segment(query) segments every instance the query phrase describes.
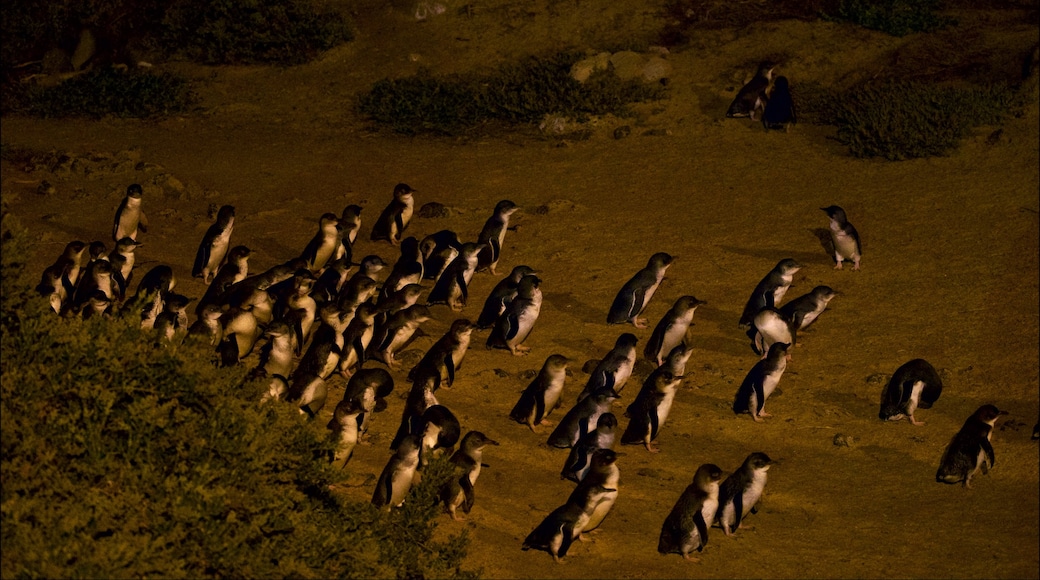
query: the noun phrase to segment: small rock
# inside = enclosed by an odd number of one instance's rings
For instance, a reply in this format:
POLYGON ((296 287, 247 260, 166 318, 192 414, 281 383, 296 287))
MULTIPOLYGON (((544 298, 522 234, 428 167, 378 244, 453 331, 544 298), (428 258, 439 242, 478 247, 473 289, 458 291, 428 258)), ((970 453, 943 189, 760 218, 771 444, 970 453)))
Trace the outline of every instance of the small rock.
POLYGON ((642 68, 642 80, 647 83, 659 82, 671 76, 672 70, 671 64, 663 58, 659 57, 651 57, 642 68))
POLYGON ((43 180, 40 184, 37 189, 37 193, 41 195, 53 195, 57 193, 55 186, 46 180, 43 180))
POLYGON ((539 374, 539 370, 531 369, 526 370, 522 371, 518 374, 518 377, 524 380, 531 380, 535 378, 539 374))
POLYGON ((610 57, 610 64, 615 75, 621 80, 631 80, 643 77, 643 70, 647 59, 643 56, 633 51, 621 51, 614 54, 610 57))
POLYGON ((887 383, 891 376, 887 374, 883 373, 876 373, 866 377, 865 382, 868 384, 876 385, 879 384, 887 384, 887 383))
POLYGON ((602 52, 598 54, 581 60, 572 65, 570 72, 570 76, 580 83, 584 83, 595 72, 600 71, 604 71, 609 69, 611 55, 607 52, 602 52))
POLYGON ((493 371, 497 377, 502 378, 507 378, 511 376, 509 372, 504 370, 505 369, 498 368, 494 368, 493 371))
POLYGON ((629 136, 631 133, 631 127, 628 125, 624 125, 615 129, 613 133, 613 137, 617 140, 619 140, 629 136))
POLYGON ((418 217, 427 219, 440 218, 445 218, 450 216, 451 212, 447 206, 437 202, 430 202, 423 205, 419 210, 417 214, 418 217))
POLYGON ((836 433, 833 439, 833 444, 838 447, 851 447, 854 443, 854 439, 852 436, 846 435, 842 433, 836 433))

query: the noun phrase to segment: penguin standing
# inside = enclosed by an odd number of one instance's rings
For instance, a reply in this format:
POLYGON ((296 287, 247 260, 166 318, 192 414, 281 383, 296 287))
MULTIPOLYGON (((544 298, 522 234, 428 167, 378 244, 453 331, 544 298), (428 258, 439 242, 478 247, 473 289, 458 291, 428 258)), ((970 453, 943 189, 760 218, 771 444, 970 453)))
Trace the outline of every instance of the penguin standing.
POLYGON ((589 515, 589 519, 582 527, 579 538, 581 533, 594 531, 600 526, 609 513, 617 499, 619 492, 620 471, 616 463, 617 455, 614 451, 608 448, 599 448, 594 451, 591 458, 591 466, 585 477, 577 486, 568 499, 568 503, 578 503, 580 499, 589 495, 593 489, 601 488, 607 491, 601 494, 589 515))
POLYGON ((685 377, 687 364, 693 353, 693 348, 683 343, 679 343, 669 354, 662 365, 658 368, 671 374, 675 377, 681 378, 685 377))
POLYGON ((403 233, 407 228, 411 220, 414 209, 414 196, 415 190, 406 184, 400 182, 394 189, 392 201, 388 204, 374 224, 370 237, 372 241, 387 240, 393 245, 399 244, 403 237, 403 233))
POLYGON ((587 486, 582 488, 583 493, 579 498, 572 494, 568 501, 545 517, 541 523, 525 538, 522 548, 525 552, 531 548, 548 551, 557 563, 562 562, 574 540, 578 539, 596 507, 607 496, 617 490, 601 486, 587 486))
POLYGON ((829 303, 835 296, 836 292, 828 286, 821 285, 815 287, 811 292, 790 301, 778 310, 790 322, 796 331, 804 329, 813 323, 826 309, 829 303))
POLYGON ((942 457, 936 476, 936 482, 954 484, 960 482, 967 488, 972 488, 971 479, 981 470, 983 474, 987 474, 989 469, 995 465, 995 456, 991 441, 993 428, 999 416, 1006 415, 1008 411, 1002 411, 992 405, 988 404, 980 407, 967 420, 948 445, 942 457))
POLYGON ((506 309, 518 292, 519 281, 525 276, 538 273, 527 265, 520 265, 513 268, 510 274, 498 282, 489 295, 485 302, 481 312, 476 321, 476 328, 485 329, 493 327, 497 319, 506 309))
POLYGON ((561 471, 561 479, 567 479, 579 483, 584 479, 591 467, 592 454, 598 449, 611 449, 615 440, 615 433, 618 422, 616 416, 609 411, 600 415, 595 429, 580 439, 576 445, 572 447, 561 471))
POLYGON ((271 377, 277 375, 287 379, 292 373, 295 368, 295 349, 293 343, 292 333, 288 325, 281 321, 273 321, 265 330, 263 335, 269 340, 260 348, 259 357, 259 364, 253 370, 254 376, 262 376, 271 377))
POLYGON ((645 268, 641 270, 624 285, 615 298, 608 313, 607 320, 608 324, 619 324, 630 322, 637 328, 644 328, 648 325, 646 319, 639 317, 653 296, 663 279, 668 268, 672 263, 674 259, 671 255, 662 252, 652 255, 645 268))
POLYGON ((592 372, 584 389, 578 396, 577 400, 580 401, 590 394, 604 388, 611 388, 615 393, 620 394, 631 375, 636 362, 638 337, 631 333, 623 333, 616 341, 614 346, 603 359, 599 361, 592 372))
POLYGON ((459 448, 449 460, 455 469, 454 476, 441 487, 440 496, 446 509, 454 521, 463 521, 465 518, 458 515, 457 510, 461 507, 464 514, 469 514, 473 506, 475 499, 474 487, 483 466, 482 455, 484 448, 488 445, 498 446, 498 443, 479 431, 469 431, 463 438, 459 448))
MULTIPOLYGON (((739 324, 743 328, 749 328, 754 317, 762 308, 770 307, 777 308, 792 282, 794 274, 801 270, 801 265, 793 259, 787 258, 778 262, 776 266, 760 281, 752 293, 743 311, 739 324)), ((753 337, 753 333, 749 332, 749 337, 753 337)))
POLYGON ((796 344, 797 327, 791 320, 784 316, 780 310, 772 307, 764 307, 753 318, 751 329, 755 331, 754 341, 752 345, 754 351, 764 358, 772 344, 779 342, 785 343, 792 347, 796 344))
POLYGON ((423 280, 424 267, 423 258, 419 248, 419 242, 415 237, 410 236, 401 241, 400 246, 401 254, 383 284, 380 294, 380 299, 385 298, 409 284, 418 284, 423 280))
POLYGON ((943 388, 941 377, 934 367, 924 359, 914 359, 902 365, 897 369, 883 390, 879 416, 881 420, 897 421, 906 418, 915 426, 922 426, 925 422, 917 421, 913 416, 918 408, 929 409, 940 396, 943 388))
POLYGON ((469 285, 477 268, 479 252, 486 244, 478 243, 465 243, 458 254, 445 269, 437 280, 428 297, 428 304, 447 304, 456 312, 461 311, 467 303, 469 294, 469 285))
POLYGON ((232 248, 228 253, 227 262, 222 265, 214 277, 197 305, 195 312, 198 316, 207 304, 223 304, 227 302, 225 294, 236 284, 244 280, 248 274, 248 261, 251 251, 248 247, 240 245, 232 248))
POLYGON ((452 452, 461 434, 460 423, 454 414, 445 406, 438 404, 428 407, 416 421, 412 421, 411 427, 412 433, 420 436, 421 440, 420 463, 420 469, 428 465, 431 459, 452 452))
POLYGON ((408 376, 412 377, 420 367, 434 374, 437 378, 437 388, 443 387, 450 388, 454 383, 456 374, 469 347, 471 335, 474 329, 472 323, 467 319, 457 319, 451 325, 449 329, 425 354, 418 364, 410 372, 408 376))
POLYGON ((727 477, 721 485, 719 495, 719 505, 716 518, 725 535, 730 536, 738 529, 742 527, 741 522, 748 514, 757 512, 756 505, 763 493, 767 478, 767 472, 772 464, 772 460, 763 452, 754 452, 747 457, 740 468, 727 477))
POLYGON ((360 400, 344 398, 337 405, 333 412, 333 416, 325 427, 330 431, 329 438, 336 443, 332 458, 332 464, 342 462, 341 467, 345 467, 352 457, 353 452, 360 438, 361 433, 360 426, 360 418, 364 411, 360 400))
POLYGON ((506 233, 509 228, 509 220, 511 215, 516 212, 519 208, 515 203, 509 200, 501 200, 496 205, 492 216, 487 219, 476 241, 486 245, 479 251, 477 271, 489 270, 492 275, 497 275, 496 268, 500 258, 506 233))
POLYGON ((400 365, 395 358, 395 354, 405 347, 411 340, 422 323, 430 319, 432 315, 427 306, 416 304, 397 313, 388 321, 382 338, 378 343, 372 342, 373 347, 372 357, 381 361, 392 369, 397 369, 400 365))
POLYGON ((362 412, 358 419, 359 431, 359 438, 364 437, 370 426, 373 413, 381 412, 387 408, 386 398, 393 392, 395 384, 391 374, 384 369, 376 368, 360 370, 350 377, 344 391, 343 400, 357 400, 361 406, 362 412))
POLYGON ((645 358, 660 367, 668 355, 677 345, 690 342, 688 335, 697 306, 707 304, 693 296, 686 295, 679 298, 656 326, 644 349, 645 358))
POLYGON ((856 229, 847 219, 844 209, 835 205, 820 209, 830 217, 829 227, 835 255, 835 264, 834 269, 842 269, 844 260, 849 259, 853 260, 853 270, 859 270, 861 259, 861 244, 859 235, 856 229))
POLYGON ((487 348, 501 348, 508 349, 515 356, 527 354, 531 349, 522 343, 528 338, 539 315, 542 301, 542 292, 539 287, 542 281, 536 276, 530 274, 521 279, 518 289, 518 293, 507 309, 498 319, 486 342, 487 348))
POLYGON ((210 284, 226 257, 230 246, 230 239, 234 229, 235 209, 232 205, 224 205, 218 211, 215 223, 208 228, 198 248, 191 275, 196 278, 202 278, 205 284, 210 284))
POLYGON ((366 355, 375 333, 375 323, 378 309, 370 303, 365 302, 357 306, 352 318, 343 332, 343 351, 339 361, 339 373, 348 379, 355 373, 359 371, 366 360, 366 355))
POLYGON ((770 62, 759 63, 755 76, 741 88, 727 110, 726 117, 731 118, 748 118, 755 120, 755 115, 764 108, 769 97, 768 93, 772 79, 772 72, 776 65, 770 62))
POLYGON ((113 241, 117 241, 125 237, 129 237, 136 240, 139 232, 147 232, 148 221, 141 207, 143 190, 139 184, 131 184, 127 189, 126 195, 116 211, 113 228, 113 241))
POLYGON ((341 242, 337 258, 343 258, 345 252, 349 252, 354 243, 361 228, 361 218, 362 208, 354 203, 345 207, 339 219, 341 238, 341 242))
POLYGON ((406 398, 399 427, 390 445, 391 450, 397 449, 406 436, 413 434, 422 434, 422 418, 427 409, 439 404, 433 391, 433 387, 435 379, 432 375, 426 374, 415 378, 406 398))
POLYGON ((423 238, 420 244, 420 248, 424 261, 424 279, 438 280, 446 266, 452 262, 461 250, 462 245, 456 233, 449 230, 441 230, 423 238))
POLYGON ((329 263, 335 260, 342 242, 338 218, 332 213, 324 213, 319 220, 319 227, 317 232, 304 249, 300 257, 306 261, 306 266, 316 277, 322 273, 329 263))
POLYGON ((407 435, 398 446, 395 454, 389 459, 378 480, 372 499, 373 504, 388 511, 392 508, 401 506, 414 483, 417 469, 419 465, 420 441, 416 435, 407 435))
POLYGON ((691 484, 685 490, 663 523, 658 546, 658 552, 664 554, 678 553, 688 561, 698 562, 699 558, 691 556, 691 551, 702 551, 708 541, 708 529, 715 518, 719 503, 719 482, 722 476, 721 468, 713 464, 704 464, 698 468, 691 484))
POLYGON ((660 450, 652 445, 657 437, 667 418, 674 400, 675 393, 682 380, 665 371, 652 373, 635 399, 626 412, 630 420, 621 439, 622 445, 641 444, 651 453, 656 453, 660 450))
POLYGON ((560 404, 562 392, 565 384, 567 367, 571 359, 559 354, 553 354, 547 358, 538 374, 523 392, 510 413, 510 417, 518 423, 527 424, 532 432, 536 432, 535 427, 539 425, 553 425, 547 418, 560 404))
POLYGON ((770 130, 782 130, 787 131, 789 127, 797 122, 795 108, 787 77, 778 75, 774 80, 771 92, 762 114, 762 122, 765 129, 770 130))
POLYGON ((567 413, 547 439, 547 444, 552 447, 563 448, 570 448, 576 444, 597 425, 600 416, 610 411, 613 401, 619 397, 612 389, 604 387, 574 405, 567 413))
POLYGON ((771 345, 765 358, 756 363, 746 376, 738 390, 733 406, 733 410, 735 414, 750 413, 756 422, 762 422, 764 417, 771 416, 763 410, 765 402, 775 389, 787 366, 787 357, 788 343, 776 342, 771 345))

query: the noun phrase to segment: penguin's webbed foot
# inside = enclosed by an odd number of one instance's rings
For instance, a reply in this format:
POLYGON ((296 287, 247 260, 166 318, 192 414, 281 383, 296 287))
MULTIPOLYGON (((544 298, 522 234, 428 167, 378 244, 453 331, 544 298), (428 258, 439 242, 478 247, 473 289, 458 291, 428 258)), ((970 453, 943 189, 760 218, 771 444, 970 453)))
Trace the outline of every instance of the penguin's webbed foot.
POLYGON ((908 416, 908 419, 912 425, 917 426, 921 426, 925 425, 925 421, 918 421, 914 418, 912 414, 908 416))
POLYGON ((528 354, 532 348, 522 345, 514 345, 510 350, 514 356, 522 356, 528 354))
POLYGON ((635 328, 643 329, 648 327, 648 322, 647 318, 638 317, 634 317, 631 321, 635 328))
POLYGON ((644 442, 644 446, 649 453, 655 454, 660 452, 659 448, 655 447, 649 442, 644 442))
POLYGON ((544 418, 537 424, 540 426, 550 426, 554 425, 554 422, 544 418))
POLYGON ((689 553, 687 553, 682 554, 682 555, 685 560, 689 562, 695 563, 699 563, 700 562, 700 558, 695 556, 693 556, 689 553))

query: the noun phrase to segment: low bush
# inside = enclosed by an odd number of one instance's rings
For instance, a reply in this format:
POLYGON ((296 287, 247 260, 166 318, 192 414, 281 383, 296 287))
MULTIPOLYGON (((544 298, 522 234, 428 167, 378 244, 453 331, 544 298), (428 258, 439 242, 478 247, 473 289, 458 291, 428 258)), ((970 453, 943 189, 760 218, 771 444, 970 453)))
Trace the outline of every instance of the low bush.
POLYGON ((55 86, 34 87, 27 90, 21 104, 29 114, 42 117, 74 117, 78 116, 99 118, 108 115, 140 118, 186 111, 198 100, 185 79, 169 73, 154 74, 137 70, 124 70, 114 67, 103 67, 71 78, 55 86))
POLYGON ((830 17, 840 20, 848 21, 870 29, 878 30, 894 36, 901 37, 911 33, 934 31, 957 23, 954 19, 942 16, 938 13, 942 8, 942 0, 840 0, 830 17))

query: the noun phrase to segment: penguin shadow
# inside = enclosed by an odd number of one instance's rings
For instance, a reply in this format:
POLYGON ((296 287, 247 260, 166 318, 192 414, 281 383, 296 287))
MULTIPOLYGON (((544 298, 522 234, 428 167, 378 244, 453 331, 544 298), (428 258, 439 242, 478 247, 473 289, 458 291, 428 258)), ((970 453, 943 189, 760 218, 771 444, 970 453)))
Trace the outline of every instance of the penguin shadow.
POLYGON ((785 250, 761 249, 753 249, 723 245, 719 247, 725 251, 745 256, 757 258, 770 261, 774 263, 784 259, 791 258, 803 265, 814 264, 827 265, 831 265, 831 261, 828 256, 834 253, 824 254, 813 252, 805 252, 785 250))
POLYGON ((693 335, 693 348, 710 351, 738 357, 753 353, 750 348, 750 342, 743 331, 739 329, 737 323, 740 317, 740 312, 730 311, 711 307, 710 303, 699 307, 694 320, 693 335))
POLYGON ((826 228, 814 228, 809 230, 817 239, 821 247, 827 256, 833 256, 835 250, 830 230, 826 228))
POLYGON ((580 320, 587 321, 605 321, 609 309, 609 305, 604 306, 594 305, 587 303, 582 300, 572 292, 543 292, 543 300, 562 312, 566 312, 580 320))

